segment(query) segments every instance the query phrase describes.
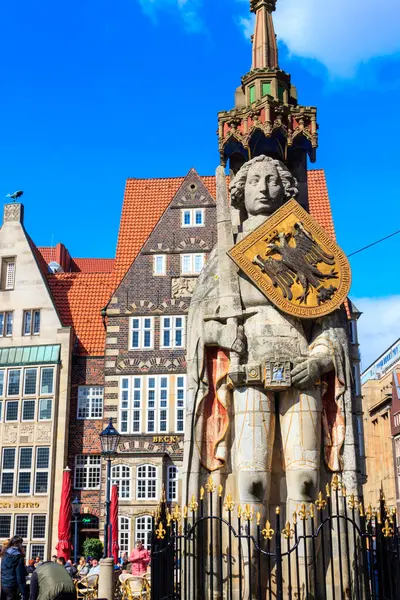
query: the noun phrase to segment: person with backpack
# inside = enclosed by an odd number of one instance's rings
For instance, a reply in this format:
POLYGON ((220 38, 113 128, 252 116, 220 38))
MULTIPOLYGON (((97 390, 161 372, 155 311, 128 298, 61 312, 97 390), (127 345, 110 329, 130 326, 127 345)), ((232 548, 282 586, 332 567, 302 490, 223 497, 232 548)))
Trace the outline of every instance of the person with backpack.
POLYGON ((30 600, 76 600, 76 592, 75 587, 70 575, 62 564, 49 561, 42 563, 35 571, 32 575, 30 585, 30 600))
POLYGON ((1 596, 2 600, 17 600, 19 592, 23 600, 28 600, 28 593, 26 581, 25 553, 22 546, 23 540, 20 536, 14 536, 10 541, 8 545, 3 546, 1 560, 1 596))

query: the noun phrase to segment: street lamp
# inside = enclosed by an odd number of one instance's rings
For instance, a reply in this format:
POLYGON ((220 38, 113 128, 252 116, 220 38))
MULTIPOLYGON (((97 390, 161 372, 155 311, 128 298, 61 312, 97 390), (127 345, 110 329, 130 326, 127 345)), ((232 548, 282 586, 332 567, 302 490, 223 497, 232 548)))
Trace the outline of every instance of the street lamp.
POLYGON ((72 512, 74 519, 74 564, 78 563, 77 562, 78 542, 78 525, 81 509, 82 504, 77 497, 71 502, 72 508, 72 512))
POLYGON ((117 453, 117 449, 120 436, 119 432, 114 427, 110 417, 108 425, 100 434, 101 451, 102 455, 107 461, 107 474, 106 497, 106 515, 104 531, 104 557, 108 559, 109 553, 109 539, 110 517, 111 491, 111 462, 117 453))

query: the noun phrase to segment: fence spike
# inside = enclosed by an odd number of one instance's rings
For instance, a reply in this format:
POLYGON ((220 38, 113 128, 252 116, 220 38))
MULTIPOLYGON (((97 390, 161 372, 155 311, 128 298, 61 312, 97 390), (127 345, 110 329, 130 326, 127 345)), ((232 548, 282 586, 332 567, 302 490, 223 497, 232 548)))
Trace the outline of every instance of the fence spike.
POLYGON ((314 505, 311 503, 309 508, 310 508, 309 514, 310 514, 311 519, 314 519, 315 517, 314 505))
POLYGON ((333 475, 332 482, 332 488, 335 492, 336 491, 338 490, 339 480, 338 475, 336 473, 333 475))
POLYGON ((354 494, 352 493, 348 502, 348 507, 352 510, 356 508, 356 503, 354 494))
POLYGON ((345 499, 347 495, 347 490, 345 485, 342 484, 341 490, 342 494, 342 495, 345 499))
POLYGON ((242 515, 242 508, 240 504, 239 504, 237 509, 238 513, 238 518, 240 519, 242 515))
POLYGON ((371 520, 373 516, 373 512, 371 504, 369 504, 365 512, 366 519, 370 521, 371 520))
POLYGON ((391 537, 394 535, 394 531, 393 528, 390 527, 388 518, 385 522, 385 526, 382 530, 383 533, 385 538, 391 537))
POLYGON ((245 507, 245 511, 243 512, 243 516, 247 521, 251 521, 253 518, 253 509, 252 507, 251 509, 249 504, 246 504, 245 507))
POLYGON ((158 526, 155 531, 157 539, 161 540, 164 539, 166 532, 166 531, 163 527, 161 520, 158 526))
POLYGON ((258 527, 260 524, 261 519, 261 515, 260 512, 257 512, 256 517, 256 523, 258 527))
POLYGON ((232 512, 234 508, 234 503, 233 503, 231 494, 228 494, 224 505, 225 510, 229 511, 227 512, 232 512))
POLYGON ((294 534, 294 531, 291 529, 290 524, 291 523, 287 522, 283 531, 282 532, 283 537, 286 539, 292 539, 294 534))
POLYGON ((193 493, 191 502, 189 506, 189 507, 192 512, 196 512, 198 508, 198 504, 195 498, 194 494, 193 493))
POLYGON ((267 519, 265 528, 262 530, 262 534, 265 540, 272 540, 273 536, 275 532, 274 531, 271 527, 270 521, 268 520, 267 519))
POLYGON ((200 489, 200 501, 203 501, 204 500, 204 496, 205 492, 203 485, 200 489))
POLYGON ((206 491, 211 494, 215 493, 216 487, 214 484, 212 476, 210 476, 205 486, 206 491))
POLYGON ((295 510, 293 513, 293 524, 296 525, 297 523, 297 513, 295 510))
POLYGON ((324 510, 325 509, 327 504, 326 500, 324 500, 322 492, 320 491, 318 495, 318 499, 315 501, 315 505, 318 511, 324 510))
POLYGON ((363 504, 364 503, 360 502, 359 507, 359 513, 360 517, 364 517, 365 516, 363 504))
POLYGON ((187 519, 188 515, 188 509, 187 505, 184 505, 183 514, 184 519, 187 519))
POLYGON ((329 483, 327 483, 325 488, 326 492, 326 496, 329 498, 331 495, 331 487, 329 483))
POLYGON ((303 520, 307 520, 309 513, 307 512, 305 503, 302 503, 301 508, 301 509, 298 514, 299 514, 300 520, 305 521, 303 520))
POLYGON ((280 507, 276 507, 275 513, 277 514, 275 515, 280 515, 280 507))
POLYGON ((218 493, 219 497, 222 497, 223 493, 223 486, 220 484, 218 488, 218 493))

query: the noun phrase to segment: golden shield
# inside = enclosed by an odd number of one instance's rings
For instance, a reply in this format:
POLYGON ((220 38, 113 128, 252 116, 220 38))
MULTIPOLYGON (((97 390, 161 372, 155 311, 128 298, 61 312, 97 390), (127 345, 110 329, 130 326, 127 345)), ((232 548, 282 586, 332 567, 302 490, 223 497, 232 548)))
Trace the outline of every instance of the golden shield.
POLYGON ((270 301, 283 311, 299 318, 318 318, 333 312, 344 302, 348 295, 351 284, 351 270, 346 255, 315 220, 294 200, 290 200, 270 217, 266 222, 233 247, 228 254, 240 268, 270 301))

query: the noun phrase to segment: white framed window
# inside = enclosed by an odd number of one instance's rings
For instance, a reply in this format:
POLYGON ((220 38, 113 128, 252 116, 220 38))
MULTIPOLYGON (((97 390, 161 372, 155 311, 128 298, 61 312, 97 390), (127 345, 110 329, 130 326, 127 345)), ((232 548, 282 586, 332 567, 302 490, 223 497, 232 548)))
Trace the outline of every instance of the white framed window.
POLYGON ((131 553, 131 541, 130 543, 131 535, 131 522, 130 518, 123 516, 118 516, 118 530, 119 538, 118 542, 120 555, 125 552, 131 553))
POLYGON ((181 209, 181 227, 203 227, 205 223, 204 220, 204 208, 193 208, 189 209, 181 209))
POLYGON ((39 557, 42 561, 44 560, 45 550, 45 545, 43 544, 31 544, 30 547, 30 554, 29 554, 31 559, 36 559, 34 558, 39 557))
POLYGON ((4 495, 13 495, 14 489, 15 464, 16 458, 16 448, 3 448, 2 458, 1 473, 1 482, 0 493, 4 495))
POLYGON ((34 400, 23 400, 22 405, 22 421, 24 422, 35 421, 35 416, 36 400, 32 399, 34 400))
POLYGON ((14 422, 18 421, 19 415, 19 402, 17 401, 7 401, 6 403, 5 418, 5 422, 14 422))
POLYGON ((10 369, 8 372, 7 395, 8 396, 20 396, 21 369, 10 369))
POLYGON ((33 310, 28 310, 24 311, 23 316, 23 336, 40 335, 40 309, 35 309, 33 310))
POLYGON ((121 433, 141 433, 142 407, 142 377, 128 377, 121 380, 120 401, 120 429, 121 433))
MULTIPOLYGON (((18 477, 17 495, 31 495, 32 479, 32 467, 33 447, 24 447, 19 449, 18 477)), ((26 535, 21 537, 27 537, 26 535)))
POLYGON ((154 317, 132 317, 130 320, 130 350, 140 349, 143 350, 153 349, 154 341, 154 317))
POLYGON ((37 368, 26 368, 24 371, 24 396, 32 395, 36 395, 37 391, 37 368))
POLYGON ((149 376, 147 379, 147 433, 168 433, 168 406, 169 378, 166 376, 149 376))
POLYGON ((41 421, 50 421, 52 418, 52 410, 53 400, 50 398, 40 398, 39 401, 38 420, 41 421))
POLYGON ((77 489, 100 489, 101 469, 101 455, 77 455, 75 458, 75 478, 74 487, 77 489))
POLYGON ((112 485, 118 485, 118 495, 120 499, 129 500, 131 499, 131 468, 126 465, 116 465, 112 467, 112 485))
POLYGON ((178 499, 178 468, 173 465, 167 467, 167 501, 172 502, 176 502, 178 499))
POLYGON ((50 367, 46 367, 41 369, 41 380, 40 391, 41 395, 52 395, 54 392, 54 368, 50 367))
POLYGON ((11 536, 11 515, 4 514, 0 514, 0 539, 9 539, 11 536))
POLYGON ((166 275, 166 255, 155 255, 153 258, 153 275, 163 276, 166 275))
POLYGON ((24 540, 28 539, 29 520, 29 516, 24 514, 22 515, 15 515, 14 524, 14 535, 22 537, 24 540))
POLYGON ((197 275, 201 272, 204 265, 205 259, 205 253, 199 254, 181 254, 181 275, 197 275))
POLYGON ((5 311, 7 312, 0 312, 0 337, 11 337, 13 333, 13 312, 9 311, 5 311))
POLYGON ((135 519, 135 541, 141 541, 144 547, 148 550, 150 550, 151 546, 152 522, 152 516, 142 516, 135 519))
POLYGON ((16 260, 15 257, 10 257, 6 258, 2 258, 2 263, 1 286, 3 290, 10 290, 14 289, 15 281, 16 260))
POLYGON ((138 500, 152 500, 157 499, 157 468, 152 465, 142 465, 137 467, 137 491, 136 495, 138 500))
POLYGON ((184 348, 185 344, 185 316, 163 316, 161 322, 161 348, 184 348))
POLYGON ((35 483, 35 495, 46 495, 48 492, 49 472, 50 460, 50 447, 38 447, 36 450, 36 460, 35 483))
POLYGON ((176 378, 176 395, 175 393, 176 401, 176 433, 184 433, 184 414, 185 408, 186 386, 186 375, 178 375, 176 378))
POLYGON ((0 370, 0 398, 4 396, 4 390, 5 376, 5 372, 4 370, 0 370))
POLYGON ((32 517, 32 524, 31 539, 36 540, 46 540, 46 515, 41 515, 33 514, 32 517))
POLYGON ((78 400, 77 419, 101 419, 103 416, 103 406, 104 388, 101 386, 78 386, 78 400))

